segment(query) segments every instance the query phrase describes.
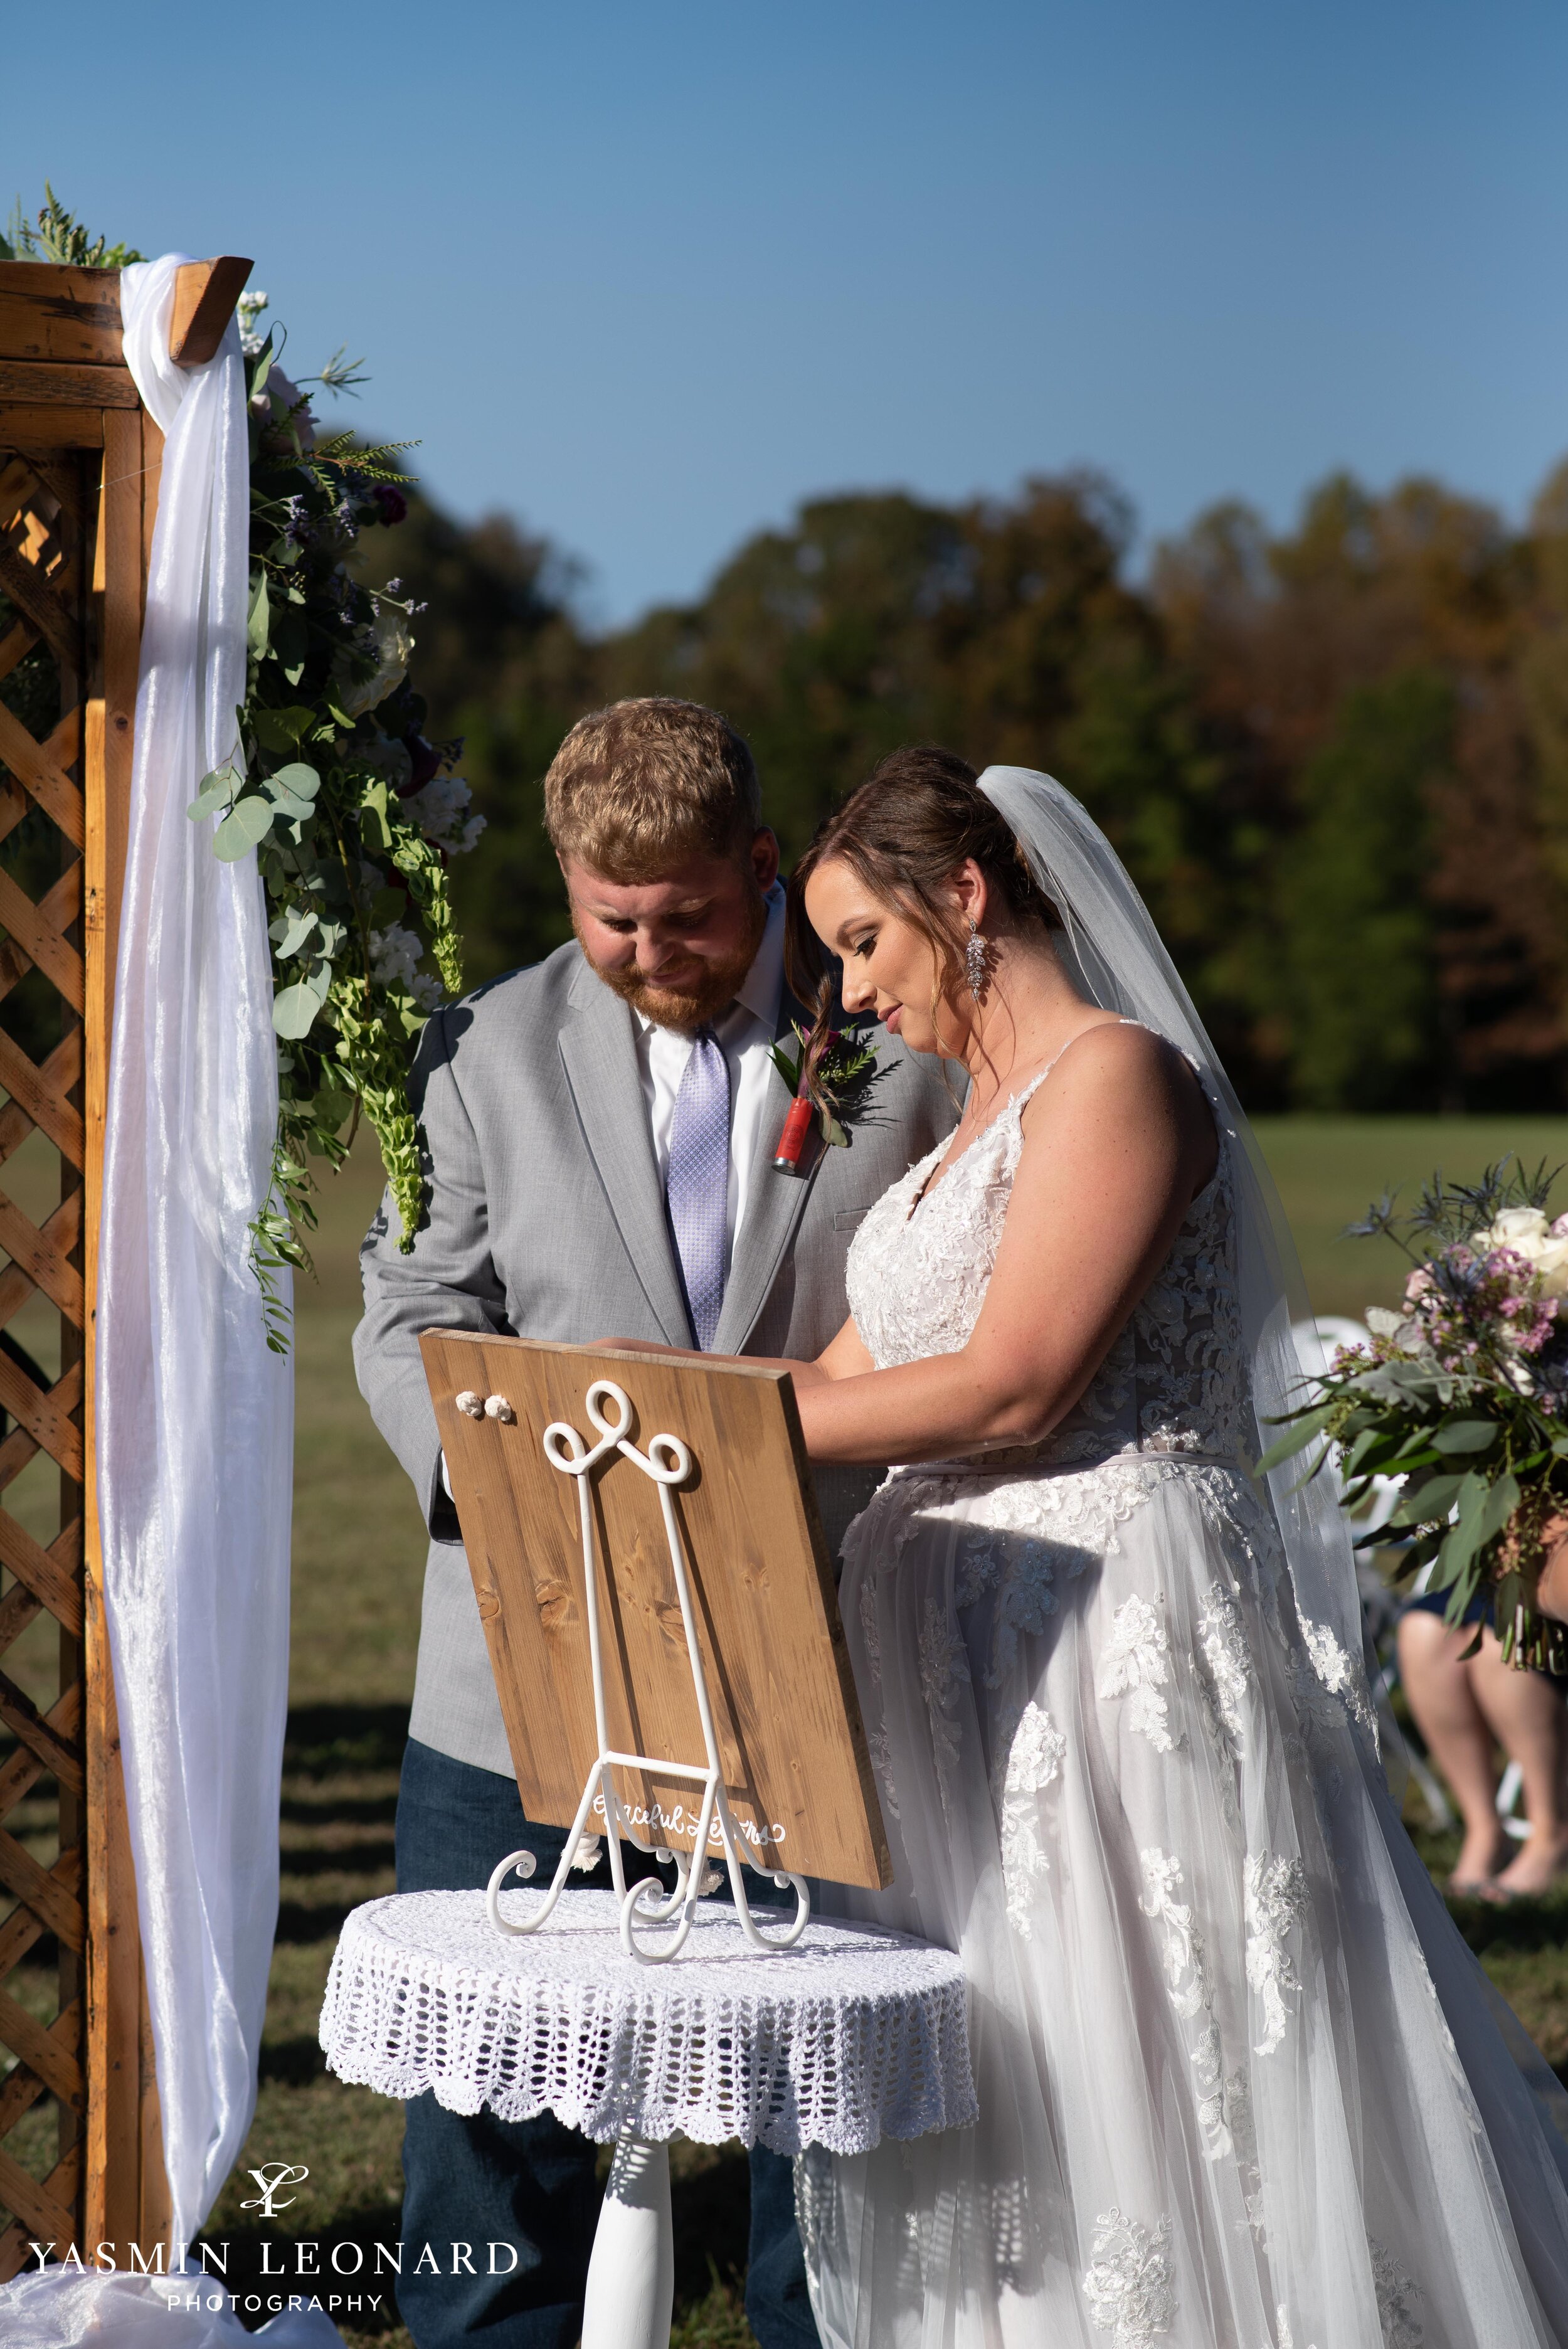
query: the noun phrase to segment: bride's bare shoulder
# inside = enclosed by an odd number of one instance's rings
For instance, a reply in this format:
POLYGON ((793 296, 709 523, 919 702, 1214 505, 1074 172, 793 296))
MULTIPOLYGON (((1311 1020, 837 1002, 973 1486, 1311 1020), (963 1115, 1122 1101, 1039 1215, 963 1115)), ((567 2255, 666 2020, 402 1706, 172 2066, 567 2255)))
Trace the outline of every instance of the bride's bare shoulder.
POLYGON ((1175 1145, 1200 1188, 1214 1171, 1218 1142, 1212 1112, 1193 1068, 1178 1048, 1153 1030, 1130 1021, 1108 1019, 1084 1028, 1058 1057, 1027 1104, 1023 1121, 1026 1138, 1073 1133, 1086 1144, 1094 1137, 1156 1135, 1175 1145))

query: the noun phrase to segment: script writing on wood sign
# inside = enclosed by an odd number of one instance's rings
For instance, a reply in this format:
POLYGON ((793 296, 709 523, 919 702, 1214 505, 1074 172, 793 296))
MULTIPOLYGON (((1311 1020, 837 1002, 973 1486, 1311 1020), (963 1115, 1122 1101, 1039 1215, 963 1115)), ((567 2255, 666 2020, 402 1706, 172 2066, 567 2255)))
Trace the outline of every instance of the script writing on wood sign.
MULTIPOLYGON (((537 1822, 570 1826, 597 1751, 576 1480, 552 1466, 542 1445, 546 1425, 563 1421, 594 1442, 583 1399, 594 1378, 611 1378, 631 1397, 636 1446, 668 1433, 688 1444, 694 1471, 674 1495, 728 1799, 743 1839, 763 1867, 872 1888, 888 1885, 892 1869, 834 1587, 787 1372, 455 1331, 428 1331, 421 1347, 525 1810, 537 1822), (506 1398, 513 1420, 465 1417, 455 1399, 462 1391, 506 1398)), ((703 1739, 657 1487, 634 1463, 614 1453, 591 1474, 610 1747, 686 1764, 704 1760, 703 1739)), ((691 1780, 617 1769, 616 1795, 651 1842, 689 1849, 697 1804, 691 1780)))

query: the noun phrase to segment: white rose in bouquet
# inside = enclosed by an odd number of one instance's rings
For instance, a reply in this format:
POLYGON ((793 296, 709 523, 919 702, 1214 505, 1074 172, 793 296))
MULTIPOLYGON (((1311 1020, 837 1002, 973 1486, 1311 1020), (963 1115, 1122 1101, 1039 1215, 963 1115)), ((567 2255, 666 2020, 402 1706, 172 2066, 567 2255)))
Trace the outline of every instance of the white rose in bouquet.
POLYGON ((1476 1235, 1475 1246, 1480 1249, 1507 1248, 1521 1257, 1540 1277, 1542 1295, 1553 1298, 1568 1297, 1568 1215, 1551 1224, 1542 1210, 1522 1206, 1502 1211, 1490 1226, 1476 1235))

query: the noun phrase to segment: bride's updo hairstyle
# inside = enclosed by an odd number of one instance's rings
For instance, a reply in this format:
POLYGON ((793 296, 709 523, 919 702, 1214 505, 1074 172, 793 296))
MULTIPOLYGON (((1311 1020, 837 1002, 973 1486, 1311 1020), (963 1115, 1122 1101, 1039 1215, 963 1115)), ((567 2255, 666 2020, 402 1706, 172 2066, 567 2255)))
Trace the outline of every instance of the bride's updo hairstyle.
POLYGON ((892 752, 839 809, 823 820, 789 884, 786 958, 790 986, 812 1014, 807 1070, 813 1070, 830 1029, 835 990, 832 967, 807 916, 803 892, 813 872, 830 860, 845 863, 872 894, 913 925, 929 940, 936 962, 931 1012, 934 1019, 965 984, 965 931, 946 895, 945 884, 972 858, 1016 925, 1046 931, 1062 928, 1057 910, 1038 886, 1021 845, 990 799, 977 788, 976 771, 956 755, 934 746, 916 746, 892 752))

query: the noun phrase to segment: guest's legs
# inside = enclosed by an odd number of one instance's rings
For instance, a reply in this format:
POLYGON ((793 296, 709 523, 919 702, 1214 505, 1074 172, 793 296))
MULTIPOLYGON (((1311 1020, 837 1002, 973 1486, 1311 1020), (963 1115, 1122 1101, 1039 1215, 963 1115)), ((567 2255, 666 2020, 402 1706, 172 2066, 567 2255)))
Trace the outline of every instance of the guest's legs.
POLYGON ((1455 1888, 1472 1887, 1489 1879, 1499 1862, 1503 1839, 1497 1817, 1492 1732, 1480 1707, 1462 1654, 1475 1635, 1473 1625, 1450 1630, 1437 1613, 1414 1609, 1402 1616, 1398 1628, 1399 1671, 1413 1715, 1439 1770, 1460 1810, 1465 1837, 1453 1878, 1455 1888))
POLYGON ((1506 1755, 1520 1765, 1529 1835, 1511 1863, 1497 1877, 1498 1889, 1515 1894, 1545 1891, 1568 1860, 1568 1818, 1564 1813, 1564 1759, 1568 1740, 1568 1716, 1561 1683, 1540 1672, 1515 1670, 1503 1662, 1500 1642, 1490 1631, 1484 1634, 1481 1651, 1467 1667, 1477 1703, 1506 1755))
MULTIPOLYGON (((594 2146, 548 2115, 522 2123, 504 2123, 487 2110, 470 2117, 449 2112, 428 2093, 406 2105, 402 2273, 396 2291, 399 2310, 419 2349, 450 2349, 478 2341, 487 2349, 571 2349, 580 2333, 585 2279, 598 2209, 594 2146), (491 2244, 513 2247, 492 2255, 505 2273, 490 2274, 491 2244), (471 2247, 472 2275, 454 2246, 471 2247), (430 2251, 421 2275, 417 2265, 428 2243, 430 2251)), ((534 1883, 550 1882, 564 1840, 562 1829, 527 1823, 513 1780, 455 1760, 410 1739, 404 1756, 397 1819, 397 1868, 399 1892, 478 1888, 510 1850, 530 1848, 539 1863, 534 1883)), ((573 1884, 609 1884, 603 1859, 599 1870, 573 1884)))

